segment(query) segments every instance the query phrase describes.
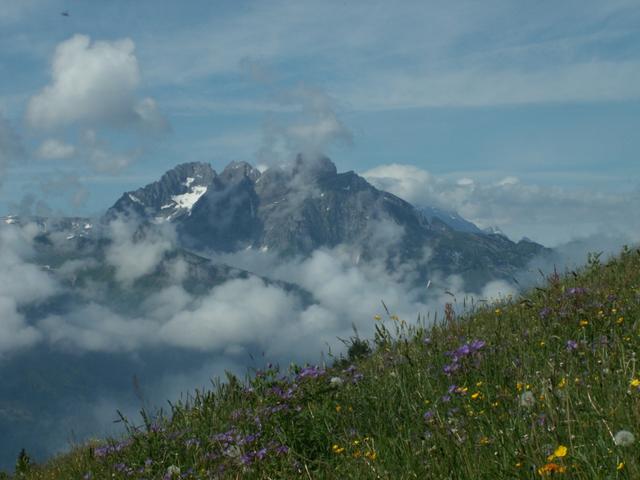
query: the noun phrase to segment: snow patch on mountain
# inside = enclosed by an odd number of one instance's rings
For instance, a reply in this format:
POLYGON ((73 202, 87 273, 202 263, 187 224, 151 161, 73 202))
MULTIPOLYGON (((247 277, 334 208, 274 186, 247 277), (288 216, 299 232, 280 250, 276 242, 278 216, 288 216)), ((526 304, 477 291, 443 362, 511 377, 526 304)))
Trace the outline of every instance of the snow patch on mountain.
POLYGON ((207 190, 207 186, 196 186, 191 189, 191 191, 180 195, 175 195, 171 196, 172 199, 176 204, 178 208, 183 209, 190 211, 195 203, 205 194, 207 190))

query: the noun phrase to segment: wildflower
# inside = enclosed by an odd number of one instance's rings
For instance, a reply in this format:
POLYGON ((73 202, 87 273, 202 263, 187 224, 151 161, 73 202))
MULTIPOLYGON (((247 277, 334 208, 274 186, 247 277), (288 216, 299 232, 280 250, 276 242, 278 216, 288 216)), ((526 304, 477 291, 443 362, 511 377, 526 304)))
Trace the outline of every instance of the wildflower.
POLYGON ((563 377, 560 381, 557 386, 557 388, 561 389, 565 388, 566 384, 567 384, 566 380, 567 379, 563 377))
POLYGON ((549 455, 547 459, 549 462, 556 458, 564 458, 567 454, 568 450, 566 446, 562 445, 559 445, 554 451, 551 455, 549 455))
POLYGON ((587 326, 589 322, 586 320, 580 320, 579 324, 581 327, 585 327, 587 326))
POLYGON ((481 398, 481 394, 480 392, 476 392, 471 395, 471 397, 474 401, 475 400, 479 398, 481 398))
POLYGON ((548 463, 538 469, 539 475, 544 476, 548 476, 554 473, 566 473, 566 467, 555 463, 548 463))
POLYGON ((535 404, 535 396, 531 391, 527 390, 521 394, 519 398, 519 402, 520 406, 527 408, 532 408, 535 404))
POLYGON ((165 476, 165 478, 173 478, 174 475, 180 475, 181 471, 179 467, 175 465, 170 465, 167 469, 165 476))
POLYGON ((617 465, 616 470, 619 471, 623 470, 625 465, 624 462, 621 462, 617 465))
POLYGON ((634 388, 636 388, 640 387, 640 379, 636 378, 635 378, 630 381, 630 386, 634 388))
POLYGON ((344 452, 345 450, 345 448, 344 447, 340 447, 338 444, 334 444, 332 447, 332 451, 336 454, 340 454, 344 452))
POLYGON ((568 351, 572 351, 577 349, 578 348, 578 344, 575 340, 571 340, 571 339, 566 342, 566 347, 568 351))
POLYGON ((381 320, 381 316, 377 314, 375 315, 374 316, 374 320, 379 321, 381 320))
POLYGON ((433 411, 429 410, 430 411, 426 411, 423 415, 423 419, 426 421, 430 421, 434 416, 435 415, 433 411))
POLYGON ((614 441, 615 445, 624 447, 632 445, 635 441, 635 436, 630 432, 626 430, 619 430, 614 436, 614 441))
POLYGON ((335 410, 337 413, 341 413, 340 412, 342 408, 340 405, 336 405, 335 410))
POLYGON ((365 457, 372 461, 374 461, 377 457, 377 453, 374 451, 368 451, 365 453, 365 457))
POLYGON ((335 376, 331 378, 329 383, 330 383, 331 386, 340 386, 344 384, 344 382, 342 378, 335 376))

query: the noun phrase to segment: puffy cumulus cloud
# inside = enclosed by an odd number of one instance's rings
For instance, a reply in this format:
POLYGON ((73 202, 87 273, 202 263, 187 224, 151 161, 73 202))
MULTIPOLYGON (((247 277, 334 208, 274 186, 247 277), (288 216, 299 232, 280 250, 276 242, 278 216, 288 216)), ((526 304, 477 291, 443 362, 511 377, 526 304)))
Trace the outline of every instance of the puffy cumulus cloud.
POLYGON ((115 126, 125 124, 135 124, 156 129, 167 126, 154 101, 148 98, 136 100, 135 92, 140 83, 140 73, 133 40, 127 38, 113 41, 92 41, 87 35, 74 35, 73 37, 60 43, 55 50, 51 67, 51 83, 30 99, 27 109, 27 120, 33 127, 48 129, 61 127, 79 122, 99 125, 104 124, 115 126))
POLYGON ((160 330, 159 335, 167 343, 183 347, 219 351, 256 344, 267 346, 270 338, 295 317, 299 309, 298 300, 278 287, 265 284, 263 280, 255 278, 231 280, 214 289, 194 310, 183 310, 172 317, 160 330))
POLYGON ((554 247, 581 237, 587 237, 605 232, 621 239, 640 234, 640 212, 636 208, 640 191, 607 193, 531 184, 509 175, 492 181, 480 181, 468 178, 450 179, 436 177, 413 166, 393 164, 378 167, 363 173, 364 177, 377 187, 387 190, 418 206, 434 206, 445 210, 458 212, 461 216, 484 228, 496 226, 515 239, 525 236, 548 246, 554 247))
POLYGON ((50 344, 64 349, 106 352, 135 351, 153 344, 154 336, 157 326, 155 322, 141 318, 130 318, 116 314, 105 306, 91 303, 80 307, 62 316, 58 315, 51 315, 39 321, 37 325, 39 330, 50 344))
POLYGON ((111 242, 106 251, 105 257, 108 264, 115 268, 115 279, 129 285, 139 278, 152 272, 160 263, 165 253, 171 249, 174 243, 174 233, 170 226, 166 224, 161 228, 151 228, 140 230, 138 225, 134 222, 126 221, 122 219, 115 219, 108 225, 108 234, 111 242))
POLYGON ((76 147, 72 145, 53 138, 48 138, 39 147, 37 151, 37 156, 43 159, 54 160, 67 159, 73 157, 76 153, 76 147))
POLYGON ((22 228, 11 225, 0 225, 0 283, 2 287, 0 291, 0 355, 28 347, 37 343, 42 337, 41 333, 35 328, 28 324, 20 308, 30 303, 37 303, 43 301, 58 291, 58 286, 49 274, 30 261, 33 252, 31 247, 33 239, 38 231, 32 224, 22 228))

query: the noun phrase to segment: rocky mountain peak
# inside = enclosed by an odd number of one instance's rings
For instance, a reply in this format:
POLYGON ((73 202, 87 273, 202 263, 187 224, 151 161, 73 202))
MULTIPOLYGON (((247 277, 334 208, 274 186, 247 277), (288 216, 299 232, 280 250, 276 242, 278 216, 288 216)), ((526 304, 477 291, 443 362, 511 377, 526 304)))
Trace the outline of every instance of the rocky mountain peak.
POLYGON ((246 178, 252 182, 256 182, 261 175, 260 171, 255 168, 249 163, 242 161, 233 161, 228 164, 218 177, 226 183, 235 183, 241 181, 246 178))

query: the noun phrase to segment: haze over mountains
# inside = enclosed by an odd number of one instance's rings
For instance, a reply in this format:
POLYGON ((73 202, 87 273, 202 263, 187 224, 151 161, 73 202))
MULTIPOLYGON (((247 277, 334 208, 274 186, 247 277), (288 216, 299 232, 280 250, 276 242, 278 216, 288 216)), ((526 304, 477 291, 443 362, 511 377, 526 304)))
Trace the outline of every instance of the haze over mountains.
POLYGON ((101 219, 5 217, 0 229, 5 280, 20 278, 14 288, 31 294, 0 297, 15 326, 15 337, 2 344, 0 426, 7 434, 0 441, 1 465, 8 465, 15 460, 15 444, 23 445, 39 458, 67 445, 65 440, 46 432, 73 432, 77 438, 101 433, 118 408, 133 415, 141 401, 134 396, 142 388, 145 401, 156 406, 228 369, 242 373, 251 355, 278 361, 309 361, 308 353, 340 349, 339 339, 351 336, 353 325, 365 335, 372 327, 371 319, 383 299, 393 311, 410 319, 434 309, 452 295, 461 298, 470 293, 480 296, 511 293, 530 262, 552 252, 528 240, 513 242, 503 235, 485 233, 459 216, 437 209, 419 209, 394 195, 378 189, 354 172, 339 173, 327 157, 309 160, 299 155, 292 164, 260 171, 245 162, 233 162, 218 174, 206 163, 184 163, 165 173, 158 181, 122 195, 101 219), (26 365, 30 374, 20 375, 26 365))

